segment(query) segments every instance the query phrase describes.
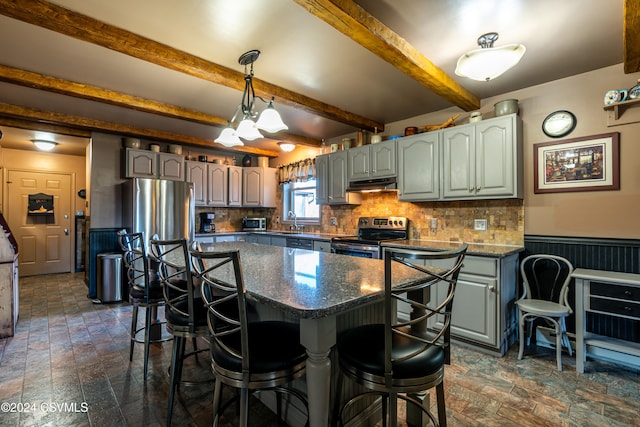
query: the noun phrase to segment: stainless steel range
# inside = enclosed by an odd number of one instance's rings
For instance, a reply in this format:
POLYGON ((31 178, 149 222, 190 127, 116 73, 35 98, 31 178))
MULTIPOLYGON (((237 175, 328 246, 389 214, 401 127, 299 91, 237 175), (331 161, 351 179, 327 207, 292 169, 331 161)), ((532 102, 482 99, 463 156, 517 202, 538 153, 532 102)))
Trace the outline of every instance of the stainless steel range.
POLYGON ((408 235, 408 219, 404 217, 389 216, 391 217, 360 217, 358 221, 358 236, 337 237, 332 239, 331 246, 332 253, 379 259, 381 256, 381 242, 391 240, 402 239, 406 239, 408 235))

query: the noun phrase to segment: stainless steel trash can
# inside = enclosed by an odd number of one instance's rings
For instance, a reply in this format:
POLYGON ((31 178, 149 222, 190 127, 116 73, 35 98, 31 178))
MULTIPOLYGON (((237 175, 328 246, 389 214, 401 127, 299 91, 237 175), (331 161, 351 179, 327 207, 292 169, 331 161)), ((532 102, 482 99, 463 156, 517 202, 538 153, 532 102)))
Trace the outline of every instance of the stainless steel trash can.
POLYGON ((101 253, 97 255, 97 299, 104 303, 122 301, 122 267, 123 262, 121 253, 101 253))

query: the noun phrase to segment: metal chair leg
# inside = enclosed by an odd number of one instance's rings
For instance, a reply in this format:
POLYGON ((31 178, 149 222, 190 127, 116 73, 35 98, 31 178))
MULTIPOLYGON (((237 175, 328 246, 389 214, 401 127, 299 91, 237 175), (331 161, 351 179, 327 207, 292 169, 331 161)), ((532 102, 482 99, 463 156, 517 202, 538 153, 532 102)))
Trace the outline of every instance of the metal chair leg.
POLYGON ((132 309, 132 318, 130 336, 131 336, 130 347, 130 363, 132 360, 136 334, 137 326, 138 315, 138 311, 139 307, 137 303, 134 303, 132 309))
POLYGON ((446 407, 444 389, 444 382, 440 382, 436 387, 436 391, 438 412, 438 422, 440 427, 447 427, 446 407))
POLYGON ((171 427, 172 414, 175 395, 175 392, 179 383, 179 377, 181 373, 182 358, 181 357, 184 351, 184 343, 185 339, 174 335, 173 352, 172 356, 170 394, 169 397, 167 417, 167 427, 171 427))
POLYGON ((151 308, 147 306, 145 309, 145 327, 144 350, 144 380, 147 381, 148 371, 149 352, 150 342, 150 331, 152 319, 152 312, 151 308))

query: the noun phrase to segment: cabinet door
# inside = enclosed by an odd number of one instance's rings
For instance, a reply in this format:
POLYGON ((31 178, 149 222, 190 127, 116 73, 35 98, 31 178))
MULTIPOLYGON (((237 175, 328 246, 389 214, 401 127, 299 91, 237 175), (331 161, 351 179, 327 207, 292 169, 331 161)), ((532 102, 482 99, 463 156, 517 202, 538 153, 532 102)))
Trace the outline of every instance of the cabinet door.
POLYGON ((344 152, 348 153, 348 179, 349 181, 369 178, 370 174, 370 147, 368 145, 350 149, 344 152))
POLYGON ((242 195, 242 206, 262 206, 263 202, 262 196, 263 182, 263 172, 262 168, 243 168, 242 187, 243 188, 242 195))
POLYGON ((208 173, 207 177, 208 187, 207 204, 211 206, 227 206, 228 182, 228 166, 217 164, 208 164, 208 173))
POLYGON ((228 206, 242 206, 242 177, 243 173, 241 167, 233 166, 228 166, 228 206))
POLYGON ((225 235, 223 236, 215 236, 214 238, 216 243, 219 242, 231 242, 236 241, 236 236, 234 235, 225 235))
POLYGON ((270 240, 270 244, 273 246, 286 247, 287 245, 287 241, 286 237, 282 236, 271 236, 270 240))
POLYGON ((325 252, 330 253, 331 243, 328 241, 315 240, 313 243, 313 250, 316 251, 321 252, 325 252))
POLYGON ((439 140, 441 132, 429 132, 399 139, 397 143, 398 161, 398 200, 405 201, 436 200, 440 198, 439 140))
POLYGON ((376 144, 370 145, 370 178, 377 178, 392 177, 397 175, 397 160, 396 143, 395 139, 390 141, 387 141, 376 144))
POLYGON ((329 203, 329 171, 328 167, 329 163, 329 155, 320 155, 316 157, 316 203, 320 205, 329 203))
POLYGON ((126 177, 129 178, 133 177, 156 178, 157 170, 157 153, 145 150, 126 149, 126 177))
POLYGON ((514 178, 516 175, 514 157, 514 131, 513 126, 514 118, 510 116, 476 123, 475 142, 476 167, 475 190, 476 196, 513 196, 515 192, 515 182, 514 178))
POLYGON ((186 182, 193 182, 194 200, 196 205, 206 205, 207 201, 207 197, 208 185, 206 177, 207 177, 207 163, 187 161, 186 164, 186 182))
POLYGON ((183 181, 185 177, 184 164, 184 159, 182 156, 168 153, 158 153, 158 178, 172 180, 176 180, 183 181))
POLYGON ((443 135, 443 199, 469 198, 473 196, 475 191, 475 159, 474 146, 475 138, 474 127, 472 126, 462 126, 444 130, 443 135))
POLYGON ((347 203, 347 195, 346 190, 348 182, 347 179, 347 151, 340 151, 329 155, 329 194, 328 198, 330 203, 347 203))

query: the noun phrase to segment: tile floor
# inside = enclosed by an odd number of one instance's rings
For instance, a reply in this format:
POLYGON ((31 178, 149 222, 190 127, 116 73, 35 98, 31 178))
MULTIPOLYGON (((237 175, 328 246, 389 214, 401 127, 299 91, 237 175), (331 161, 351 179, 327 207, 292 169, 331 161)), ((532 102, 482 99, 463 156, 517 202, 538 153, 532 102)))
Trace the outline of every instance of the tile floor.
MULTIPOLYGON (((20 282, 20 315, 16 336, 0 341, 0 426, 160 426, 166 424, 167 374, 171 352, 171 343, 152 345, 149 377, 145 384, 142 377, 142 346, 136 347, 133 363, 128 362, 131 307, 124 303, 102 305, 93 303, 86 298, 87 289, 79 273, 22 278, 20 282), (7 405, 14 410, 20 408, 23 412, 7 412, 7 405)), ((529 355, 522 361, 516 361, 517 350, 514 346, 504 358, 497 358, 455 345, 453 349, 453 361, 446 371, 448 424, 455 426, 640 426, 640 375, 638 371, 598 362, 587 362, 588 374, 576 375, 574 360, 567 356, 564 361, 565 372, 556 372, 554 353, 546 349, 535 349, 536 355, 529 355)), ((208 384, 195 387, 182 387, 174 411, 174 426, 209 426, 212 420, 211 410, 212 386, 208 384)), ((275 426, 274 417, 261 405, 252 404, 252 426, 275 426)), ((206 356, 191 362, 198 375, 209 371, 206 356)), ((225 422, 224 426, 235 426, 232 410, 225 422)))

